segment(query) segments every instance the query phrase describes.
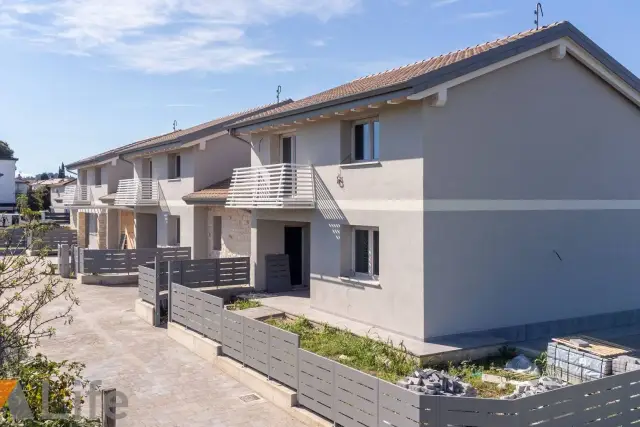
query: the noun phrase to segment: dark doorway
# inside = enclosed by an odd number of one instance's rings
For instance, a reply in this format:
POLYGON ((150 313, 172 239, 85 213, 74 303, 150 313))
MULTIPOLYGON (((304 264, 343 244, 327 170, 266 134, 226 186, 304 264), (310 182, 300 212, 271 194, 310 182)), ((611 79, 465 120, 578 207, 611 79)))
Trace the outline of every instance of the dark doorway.
POLYGON ((291 281, 291 285, 295 286, 303 284, 303 269, 302 265, 303 257, 303 236, 302 227, 286 227, 284 228, 285 240, 285 254, 287 254, 289 258, 289 264, 291 281))

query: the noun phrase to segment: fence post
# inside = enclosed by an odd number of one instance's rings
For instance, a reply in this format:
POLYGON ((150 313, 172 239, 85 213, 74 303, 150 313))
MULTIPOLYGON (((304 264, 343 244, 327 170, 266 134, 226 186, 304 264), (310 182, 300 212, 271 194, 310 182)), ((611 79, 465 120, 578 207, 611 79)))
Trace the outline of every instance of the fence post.
POLYGON ((40 211, 41 219, 41 221, 45 221, 46 219, 46 211, 40 211))
POLYGON ((154 260, 155 274, 154 301, 155 299, 154 326, 159 326, 161 317, 160 314, 160 296, 161 275, 160 268, 161 264, 156 257, 154 260))
POLYGON ((61 277, 66 278, 70 277, 69 252, 69 244, 58 244, 58 272, 61 277))
POLYGON ((172 289, 173 277, 172 273, 174 266, 174 261, 168 261, 168 272, 169 270, 168 279, 168 293, 167 316, 167 323, 170 323, 172 319, 171 320, 172 309, 171 311, 172 297, 172 289))
POLYGON ((102 427, 116 427, 116 388, 107 388, 102 390, 101 394, 102 400, 102 427))
POLYGON ((216 258, 214 259, 215 269, 215 286, 218 287, 220 286, 220 258, 216 258))

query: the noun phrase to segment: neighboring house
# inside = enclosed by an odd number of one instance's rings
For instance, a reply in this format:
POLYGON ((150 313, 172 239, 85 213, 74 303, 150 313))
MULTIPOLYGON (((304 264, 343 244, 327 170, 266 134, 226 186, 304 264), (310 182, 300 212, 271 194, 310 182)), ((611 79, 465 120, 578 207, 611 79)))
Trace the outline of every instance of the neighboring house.
POLYGON ((30 182, 26 180, 22 179, 19 175, 19 177, 15 178, 15 191, 16 197, 22 194, 26 196, 30 187, 30 182))
POLYGON ((17 158, 0 158, 0 212, 14 212, 16 203, 16 187, 15 180, 17 158))
POLYGON ((64 203, 64 197, 67 186, 75 184, 77 178, 52 178, 47 180, 39 180, 31 183, 31 188, 35 190, 42 187, 46 187, 49 191, 51 204, 50 211, 56 213, 63 213, 69 211, 68 207, 64 203))
POLYGON ((109 195, 116 192, 121 179, 129 178, 133 172, 133 164, 119 158, 113 150, 90 158, 75 162, 66 167, 70 170, 77 170, 77 180, 76 185, 67 185, 63 203, 71 211, 71 223, 78 231, 78 244, 83 247, 98 249, 114 249, 120 246, 121 235, 120 230, 124 225, 120 218, 125 216, 120 209, 114 209, 107 200, 109 195))
POLYGON ((251 210, 252 283, 258 292, 271 289, 265 258, 268 254, 289 254, 291 283, 310 286, 311 307, 420 339, 489 330, 498 335, 523 336, 533 327, 550 328, 554 320, 593 316, 594 328, 631 317, 640 307, 638 256, 640 252, 640 143, 640 85, 636 77, 566 21, 369 76, 235 123, 232 134, 252 141, 251 168, 235 171, 225 207, 251 210))
MULTIPOLYGON (((238 256, 249 256, 251 252, 251 212, 247 210, 225 208, 231 178, 227 178, 206 188, 187 195, 182 198, 187 205, 191 205, 200 212, 206 211, 206 218, 207 258, 222 258, 238 256)), ((202 221, 197 228, 202 231, 202 221)), ((247 167, 249 163, 247 155, 247 167)))
POLYGON ((224 127, 235 121, 284 105, 290 101, 285 101, 278 104, 267 105, 224 117, 186 129, 139 141, 67 166, 70 170, 78 168, 80 177, 88 164, 102 159, 126 163, 129 167, 114 185, 98 199, 104 212, 97 212, 97 235, 105 233, 105 241, 89 242, 89 247, 120 248, 125 241, 127 248, 178 246, 192 247, 193 259, 237 255, 250 255, 250 227, 248 214, 241 215, 234 209, 225 215, 224 203, 187 203, 183 197, 208 187, 230 177, 235 167, 250 166, 250 146, 248 142, 230 135, 224 127), (227 236, 239 237, 238 242, 244 239, 245 244, 221 244, 223 232, 227 236), (241 223, 245 230, 224 230, 218 227, 235 227, 241 223), (103 225, 100 220, 105 213, 114 216, 103 225), (233 223, 229 216, 240 219, 233 223))

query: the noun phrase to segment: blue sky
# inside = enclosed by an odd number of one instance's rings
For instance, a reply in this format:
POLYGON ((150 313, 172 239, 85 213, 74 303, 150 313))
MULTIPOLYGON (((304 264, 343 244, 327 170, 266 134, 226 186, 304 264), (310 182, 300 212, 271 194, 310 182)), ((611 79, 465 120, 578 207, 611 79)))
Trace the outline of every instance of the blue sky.
MULTIPOLYGON (((20 160, 17 168, 25 174, 56 170, 60 162, 69 162, 146 137, 170 131, 175 119, 181 129, 228 113, 275 101, 277 85, 283 85, 282 97, 300 98, 361 76, 522 31, 533 26, 535 2, 520 0, 0 0, 0 139, 10 142, 20 160)), ((569 20, 636 74, 640 74, 640 58, 636 48, 640 33, 634 17, 640 15, 640 2, 633 0, 558 0, 545 2, 543 23, 569 20)))

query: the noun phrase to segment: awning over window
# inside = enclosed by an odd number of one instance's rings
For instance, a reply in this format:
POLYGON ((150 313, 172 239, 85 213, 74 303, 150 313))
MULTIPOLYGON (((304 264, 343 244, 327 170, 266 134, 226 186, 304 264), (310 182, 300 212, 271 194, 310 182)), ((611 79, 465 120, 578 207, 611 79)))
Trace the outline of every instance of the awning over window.
POLYGON ((106 212, 106 209, 96 208, 81 208, 77 210, 80 213, 101 214, 106 212))

